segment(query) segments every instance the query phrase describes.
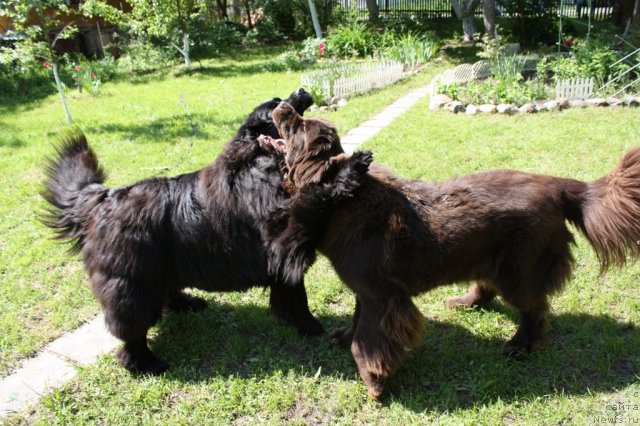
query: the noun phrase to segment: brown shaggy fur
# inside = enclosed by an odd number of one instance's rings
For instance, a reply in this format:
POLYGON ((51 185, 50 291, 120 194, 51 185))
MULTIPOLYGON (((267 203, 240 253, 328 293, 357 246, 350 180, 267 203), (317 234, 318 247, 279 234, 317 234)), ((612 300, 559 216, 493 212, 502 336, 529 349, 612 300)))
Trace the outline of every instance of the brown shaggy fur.
MULTIPOLYGON (((599 257, 602 269, 623 265, 629 255, 635 259, 640 253, 640 149, 636 148, 625 155, 610 175, 589 183, 568 179, 504 170, 491 171, 435 183, 402 179, 374 163, 352 198, 334 206, 317 245, 318 250, 329 258, 342 280, 357 296, 353 327, 336 331, 333 336, 338 341, 349 346, 371 397, 381 398, 386 380, 420 341, 423 331, 423 319, 410 298, 435 287, 456 282, 477 281, 467 295, 449 300, 450 306, 487 304, 498 294, 520 312, 518 332, 506 343, 505 354, 515 357, 544 345, 550 295, 561 289, 570 276, 573 264, 570 246, 575 241, 567 226, 567 220, 585 234, 599 257)), ((274 121, 287 143, 286 163, 289 169, 287 179, 292 188, 304 189, 309 183, 323 181, 323 173, 345 159, 335 128, 326 122, 302 118, 285 102, 273 111, 274 121)), ((268 235, 269 248, 287 269, 291 265, 283 260, 305 240, 301 228, 310 227, 302 213, 309 199, 294 199, 289 205, 290 215, 280 210, 268 226, 280 231, 268 235)))

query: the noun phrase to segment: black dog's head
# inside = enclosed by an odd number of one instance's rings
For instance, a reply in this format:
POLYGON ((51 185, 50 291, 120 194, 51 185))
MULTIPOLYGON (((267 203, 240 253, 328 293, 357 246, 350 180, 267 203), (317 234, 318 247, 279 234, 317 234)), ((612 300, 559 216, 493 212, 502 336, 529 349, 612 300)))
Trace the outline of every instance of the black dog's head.
MULTIPOLYGON (((276 139, 280 138, 278 131, 273 122, 272 115, 273 111, 279 104, 282 100, 278 97, 263 103, 254 109, 236 134, 236 138, 245 141, 255 141, 261 134, 276 139)), ((299 88, 289 96, 286 100, 296 111, 298 114, 303 115, 305 110, 311 106, 313 102, 311 95, 303 89, 299 88)))

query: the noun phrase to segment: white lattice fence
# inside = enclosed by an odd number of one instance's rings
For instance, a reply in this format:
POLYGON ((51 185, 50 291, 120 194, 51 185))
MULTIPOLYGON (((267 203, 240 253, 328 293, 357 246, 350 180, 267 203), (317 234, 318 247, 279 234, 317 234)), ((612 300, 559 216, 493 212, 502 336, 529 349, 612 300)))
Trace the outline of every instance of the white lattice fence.
POLYGON ((388 64, 372 63, 340 67, 328 70, 321 70, 314 73, 306 74, 301 77, 301 82, 303 86, 308 87, 317 86, 322 87, 329 96, 346 97, 352 95, 366 92, 376 88, 381 88, 393 83, 402 78, 403 74, 403 65, 396 63, 388 64))
POLYGON ((573 78, 559 81, 556 85, 556 98, 566 98, 571 100, 576 99, 585 99, 589 98, 593 95, 595 82, 593 77, 589 78, 573 78))

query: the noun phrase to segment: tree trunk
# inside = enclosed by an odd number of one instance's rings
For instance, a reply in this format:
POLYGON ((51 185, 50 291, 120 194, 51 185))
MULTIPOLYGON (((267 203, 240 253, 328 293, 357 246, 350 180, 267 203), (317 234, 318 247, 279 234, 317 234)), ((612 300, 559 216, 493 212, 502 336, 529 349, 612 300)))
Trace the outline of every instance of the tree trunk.
POLYGON ((227 1, 225 0, 216 0, 216 3, 218 14, 220 21, 226 21, 228 20, 227 7, 227 1))
POLYGON ((474 13, 476 8, 480 1, 481 0, 451 0, 452 5, 456 14, 463 22, 463 27, 464 41, 473 41, 475 33, 475 22, 474 13))
POLYGON ((185 68, 189 69, 191 65, 190 56, 189 35, 187 32, 183 32, 183 44, 182 53, 184 57, 185 64, 185 68))
POLYGON ((366 4, 368 11, 369 17, 369 21, 373 23, 377 22, 379 17, 379 10, 377 2, 377 0, 366 0, 366 4))
POLYGON ((496 34, 496 7, 495 0, 483 0, 483 17, 485 32, 491 39, 495 38, 496 34))
POLYGON ((462 19, 463 31, 463 40, 466 42, 470 42, 474 40, 475 32, 475 18, 472 16, 468 16, 462 19))
POLYGON ((246 10, 247 22, 250 29, 253 29, 253 25, 251 15, 250 5, 248 0, 244 0, 244 5, 246 10))
POLYGON ((232 0, 232 12, 234 17, 240 19, 241 15, 241 4, 240 0, 232 0))
POLYGON ((311 16, 315 33, 317 38, 320 39, 322 38, 322 32, 320 24, 318 18, 317 12, 314 1, 312 0, 308 0, 310 11, 311 16))
POLYGON ((633 24, 636 25, 640 26, 640 0, 636 0, 633 15, 633 24))

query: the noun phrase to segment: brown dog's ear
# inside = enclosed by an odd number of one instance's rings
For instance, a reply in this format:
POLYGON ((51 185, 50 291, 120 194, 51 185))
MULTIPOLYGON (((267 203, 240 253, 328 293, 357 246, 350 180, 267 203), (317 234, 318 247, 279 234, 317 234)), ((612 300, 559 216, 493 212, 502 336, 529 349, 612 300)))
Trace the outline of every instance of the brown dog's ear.
POLYGON ((311 141, 308 151, 309 151, 309 154, 314 156, 319 154, 325 151, 329 151, 331 149, 333 141, 329 137, 325 136, 320 136, 311 141))
POLYGON ((348 157, 344 152, 335 156, 327 158, 325 161, 318 161, 307 163, 303 163, 294 168, 292 171, 294 175, 294 180, 298 188, 306 186, 310 184, 316 184, 322 182, 326 176, 330 173, 341 163, 348 157))

